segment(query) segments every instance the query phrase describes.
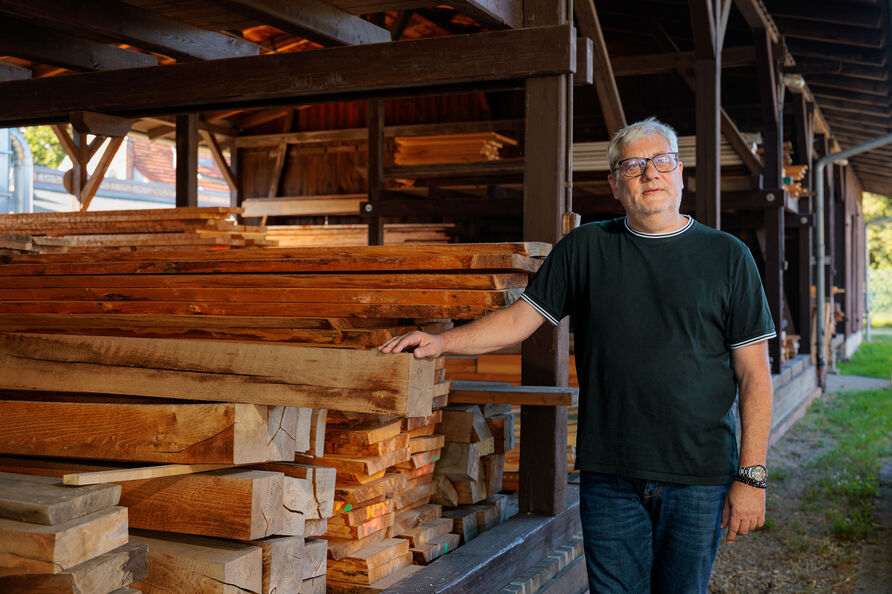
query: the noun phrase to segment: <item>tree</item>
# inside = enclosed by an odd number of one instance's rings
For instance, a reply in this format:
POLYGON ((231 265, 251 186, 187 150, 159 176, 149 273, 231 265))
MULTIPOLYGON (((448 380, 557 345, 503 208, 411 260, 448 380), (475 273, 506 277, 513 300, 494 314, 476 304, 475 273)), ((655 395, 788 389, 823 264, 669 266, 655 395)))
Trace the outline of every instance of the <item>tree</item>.
POLYGON ((34 164, 54 169, 59 167, 66 155, 55 134, 49 126, 38 126, 34 127, 20 128, 28 143, 33 157, 34 164))
MULTIPOLYGON (((872 311, 892 311, 892 221, 867 225, 867 237, 870 253, 869 272, 870 302, 872 311)), ((875 194, 864 193, 862 203, 865 222, 877 221, 881 219, 892 218, 892 198, 875 194)))

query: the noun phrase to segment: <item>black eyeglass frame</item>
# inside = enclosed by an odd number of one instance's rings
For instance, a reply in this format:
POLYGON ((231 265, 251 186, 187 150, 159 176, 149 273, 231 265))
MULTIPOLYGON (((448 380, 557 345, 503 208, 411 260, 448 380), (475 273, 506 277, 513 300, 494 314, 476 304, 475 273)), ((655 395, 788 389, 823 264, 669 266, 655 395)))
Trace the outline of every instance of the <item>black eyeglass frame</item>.
POLYGON ((648 162, 653 163, 655 169, 661 173, 668 173, 677 169, 679 164, 681 163, 678 152, 665 152, 654 155, 651 157, 632 157, 618 161, 613 170, 619 169, 624 176, 630 178, 639 177, 646 171, 648 162), (644 165, 641 172, 637 174, 628 174, 622 169, 622 164, 635 159, 644 159, 644 165), (665 155, 673 155, 675 158, 674 164, 671 169, 665 170, 660 169, 654 160, 655 159, 665 155))

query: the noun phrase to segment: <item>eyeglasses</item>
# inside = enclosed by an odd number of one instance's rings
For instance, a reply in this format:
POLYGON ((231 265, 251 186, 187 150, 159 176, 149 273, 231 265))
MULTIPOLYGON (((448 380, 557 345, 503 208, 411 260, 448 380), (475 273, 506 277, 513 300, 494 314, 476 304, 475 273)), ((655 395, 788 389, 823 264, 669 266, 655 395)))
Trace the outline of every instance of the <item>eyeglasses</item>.
POLYGON ((641 175, 645 172, 648 161, 652 162, 655 168, 658 172, 665 173, 671 172, 677 168, 679 163, 678 152, 670 152, 655 155, 651 158, 635 157, 626 159, 619 161, 614 169, 618 169, 627 177, 637 177, 641 175))

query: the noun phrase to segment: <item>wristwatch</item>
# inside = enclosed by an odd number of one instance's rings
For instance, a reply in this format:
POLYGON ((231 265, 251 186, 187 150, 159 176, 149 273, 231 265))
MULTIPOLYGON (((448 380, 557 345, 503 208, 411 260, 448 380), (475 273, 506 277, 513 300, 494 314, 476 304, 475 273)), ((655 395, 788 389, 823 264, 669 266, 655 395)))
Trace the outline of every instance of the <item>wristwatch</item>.
POLYGON ((750 486, 763 489, 767 487, 768 469, 762 465, 753 465, 755 466, 739 467, 733 479, 750 486))

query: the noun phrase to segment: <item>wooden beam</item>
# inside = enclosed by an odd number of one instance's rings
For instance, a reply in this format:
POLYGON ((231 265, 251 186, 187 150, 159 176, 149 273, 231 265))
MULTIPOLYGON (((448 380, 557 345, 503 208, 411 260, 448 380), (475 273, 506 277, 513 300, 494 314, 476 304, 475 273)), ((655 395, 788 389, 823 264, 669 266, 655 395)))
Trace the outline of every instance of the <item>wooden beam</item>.
POLYGON ((883 48, 886 38, 882 28, 868 28, 860 26, 854 26, 837 23, 829 24, 780 16, 773 19, 780 28, 786 39, 793 38, 809 39, 817 41, 832 42, 861 47, 874 48, 883 48))
POLYGON ((103 179, 113 159, 124 140, 124 137, 111 138, 100 160, 83 189, 81 196, 81 211, 86 211, 88 208, 92 199, 98 190, 103 179))
POLYGON ((59 573, 128 543, 127 509, 123 507, 111 507, 56 525, 43 525, 0 518, 0 558, 5 568, 11 568, 21 573, 59 573))
POLYGON ((200 133, 209 149, 214 160, 231 190, 237 190, 238 186, 238 181, 230 166, 226 161, 221 148, 214 134, 205 130, 200 129, 200 133))
POLYGON ((793 38, 789 38, 784 41, 792 54, 825 59, 834 58, 842 61, 866 66, 883 67, 887 62, 886 52, 882 49, 874 49, 809 40, 793 38))
POLYGON ((551 386, 515 386, 490 382, 453 381, 449 396, 449 404, 486 404, 491 403, 498 404, 552 406, 577 406, 579 388, 551 386))
POLYGON ((77 35, 86 34, 162 54, 181 60, 207 60, 259 54, 259 47, 247 41, 190 25, 182 21, 163 16, 155 12, 112 0, 96 0, 86 3, 75 0, 0 0, 0 11, 17 18, 77 35))
MULTIPOLYGON (((525 156, 523 212, 523 232, 525 240, 555 243, 562 237, 564 213, 572 213, 572 146, 573 90, 572 79, 565 75, 527 79, 525 94, 525 156)), ((566 461, 567 416, 565 407, 521 406, 521 425, 524 438, 539 445, 535 448, 522 448, 520 462, 519 511, 558 516, 567 506, 566 461)), ((522 344, 522 384, 566 386, 568 381, 569 325, 566 319, 555 327, 545 324, 522 344)), ((525 4, 525 24, 564 23, 572 15, 572 5, 566 0, 554 2, 536 0, 525 4)))
POLYGON ((779 43, 781 38, 780 34, 765 6, 761 0, 734 0, 734 4, 752 30, 760 29, 765 31, 772 43, 779 43))
POLYGON ((841 4, 835 0, 810 0, 797 2, 787 2, 772 4, 772 15, 776 17, 786 17, 811 21, 871 28, 879 28, 883 27, 885 17, 882 8, 875 3, 851 3, 841 4))
POLYGON ((0 19, 0 54, 58 66, 71 70, 84 72, 103 70, 111 70, 153 66, 158 64, 157 57, 100 43, 65 34, 57 31, 34 26, 8 17, 0 19))
POLYGON ((387 217, 411 219, 445 216, 458 218, 489 217, 522 218, 523 214, 523 204, 521 200, 509 198, 493 199, 469 198, 395 198, 389 197, 376 203, 360 202, 358 215, 366 217, 387 217))
POLYGON ((148 551, 146 545, 136 544, 126 544, 59 573, 12 574, 0 576, 0 591, 12 593, 36 593, 41 592, 63 594, 78 594, 86 592, 115 592, 122 594, 137 591, 128 589, 126 585, 145 578, 148 572, 148 551))
POLYGON ((206 110, 247 107, 311 97, 351 97, 416 88, 438 88, 471 83, 478 85, 485 81, 513 81, 550 74, 572 74, 575 70, 575 31, 568 25, 483 33, 474 35, 418 39, 389 44, 376 44, 233 59, 217 62, 212 70, 202 63, 171 64, 141 71, 136 79, 130 72, 103 72, 4 83, 0 95, 0 126, 65 119, 72 111, 89 110, 124 116, 142 116, 191 108, 206 110), (464 56, 462 60, 442 60, 443 55, 464 56))
MULTIPOLYGON (((696 56, 694 51, 686 51, 632 56, 615 57, 611 60, 615 76, 639 76, 677 70, 691 70, 695 69, 696 56)), ((727 68, 752 65, 755 61, 755 49, 749 45, 744 47, 731 47, 722 49, 722 67, 727 68)))
POLYGON ((26 522, 48 525, 56 525, 118 505, 120 498, 120 487, 112 485, 93 486, 82 489, 69 489, 58 478, 37 476, 16 473, 0 472, 0 517, 26 522))
POLYGON ((367 116, 368 128, 367 145, 368 149, 367 170, 367 186, 368 202, 360 206, 361 212, 370 217, 368 221, 368 245, 384 245, 384 221, 376 209, 381 203, 384 179, 385 153, 385 140, 384 136, 385 118, 385 105, 383 100, 373 99, 367 102, 367 116))
POLYGON ((260 547, 217 539, 148 531, 131 533, 130 542, 148 546, 149 552, 149 569, 147 578, 130 585, 139 591, 196 592, 221 593, 233 591, 240 592, 262 592, 262 551, 260 547))
POLYGON ((275 198, 278 193, 281 178, 287 154, 287 145, 283 143, 279 145, 276 149, 272 171, 270 177, 267 194, 267 198, 275 198))
POLYGON ((369 43, 391 42, 390 31, 319 0, 302 0, 298 3, 281 0, 214 0, 233 11, 247 16, 265 24, 273 26, 287 33, 305 38, 324 46, 359 45, 369 43))
POLYGON ((317 408, 325 408, 337 397, 340 409, 347 410, 425 416, 430 415, 435 361, 417 360, 410 354, 384 355, 365 351, 214 341, 191 342, 166 339, 9 334, 0 337, 0 387, 11 389, 38 389, 180 398, 203 401, 209 400, 317 408))
POLYGON ((717 229, 721 228, 721 197, 720 190, 721 168, 720 145, 721 123, 721 67, 725 28, 727 24, 730 0, 696 0, 689 5, 694 35, 696 62, 695 96, 696 128, 697 137, 696 150, 697 167, 696 218, 702 223, 717 229))
MULTIPOLYGON (((8 454, 74 457, 100 459, 109 457, 108 443, 126 427, 128 439, 115 447, 114 456, 117 460, 187 464, 240 464, 290 457, 288 435, 277 425, 281 420, 286 426, 297 417, 280 407, 270 407, 247 404, 135 404, 96 402, 87 397, 61 402, 50 402, 23 400, 0 400, 2 435, 2 451, 8 454), (78 440, 69 447, 69 435, 78 434, 78 440)), ((290 447, 293 451, 293 438, 290 447)))
POLYGON ((79 111, 70 114, 70 120, 74 129, 83 134, 88 134, 99 135, 107 137, 125 137, 132 125, 130 118, 124 118, 86 111, 79 111))
POLYGON ((596 90, 607 127, 608 136, 612 136, 627 124, 606 44, 595 7, 594 0, 574 0, 574 6, 579 25, 581 36, 592 39, 594 51, 594 75, 596 90))
POLYGON ((176 123, 176 207, 198 207, 198 189, 197 185, 198 169, 198 114, 177 115, 176 123))

